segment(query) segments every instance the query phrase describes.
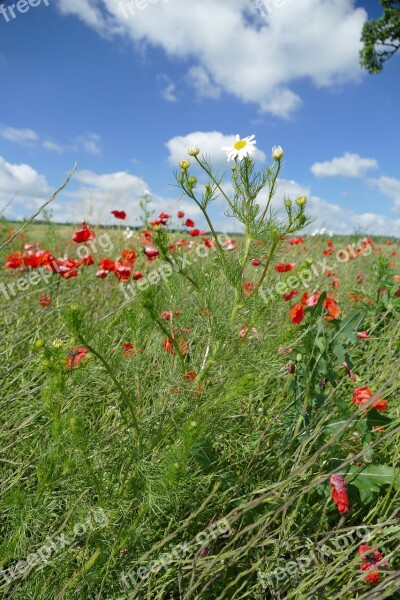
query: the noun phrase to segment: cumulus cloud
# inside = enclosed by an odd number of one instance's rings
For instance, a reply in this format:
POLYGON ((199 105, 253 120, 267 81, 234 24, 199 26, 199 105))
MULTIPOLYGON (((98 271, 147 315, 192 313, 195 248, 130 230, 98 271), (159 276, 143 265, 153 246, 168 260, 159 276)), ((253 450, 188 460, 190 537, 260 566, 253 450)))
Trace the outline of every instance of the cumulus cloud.
MULTIPOLYGON (((227 146, 232 145, 235 141, 235 134, 227 135, 217 131, 206 132, 202 131, 196 131, 183 136, 176 136, 170 139, 166 144, 169 154, 168 159, 171 165, 176 167, 183 158, 187 158, 188 149, 193 146, 198 146, 201 151, 201 155, 207 155, 213 163, 219 166, 226 165, 227 159, 225 151, 221 150, 221 146, 227 146)), ((252 156, 259 161, 266 161, 266 155, 258 147, 252 156)))
POLYGON ((291 87, 298 81, 308 79, 316 86, 334 86, 339 83, 356 80, 362 75, 359 66, 360 34, 368 13, 362 8, 355 8, 353 0, 337 0, 331 3, 324 0, 301 0, 285 3, 262 15, 254 2, 247 0, 203 0, 197 2, 184 0, 141 2, 141 10, 134 3, 115 0, 56 0, 62 14, 74 14, 104 37, 120 36, 129 37, 135 44, 143 43, 162 48, 169 57, 195 61, 197 71, 191 71, 192 82, 201 89, 216 94, 208 82, 243 101, 255 103, 261 111, 288 118, 301 103, 301 99, 291 87), (131 13, 128 5, 135 7, 131 13))
POLYGON ((201 66, 195 66, 190 68, 187 74, 187 81, 194 89, 198 98, 215 99, 219 98, 221 94, 221 88, 217 86, 212 82, 210 77, 206 70, 201 66))
POLYGON ((330 161, 314 163, 311 168, 313 174, 318 177, 342 176, 355 178, 364 176, 369 170, 378 168, 379 166, 377 160, 369 158, 361 158, 358 154, 350 153, 346 153, 341 157, 334 158, 330 161))
POLYGON ((15 195, 15 200, 6 213, 6 216, 20 216, 19 212, 16 213, 14 208, 17 204, 24 215, 28 216, 32 213, 48 198, 52 191, 45 177, 41 175, 28 164, 14 164, 7 162, 4 158, 0 156, 0 203, 3 208, 15 195))
POLYGON ((393 199, 394 201, 394 210, 400 211, 400 180, 389 177, 383 176, 376 179, 370 179, 369 182, 372 185, 378 188, 381 193, 393 199))

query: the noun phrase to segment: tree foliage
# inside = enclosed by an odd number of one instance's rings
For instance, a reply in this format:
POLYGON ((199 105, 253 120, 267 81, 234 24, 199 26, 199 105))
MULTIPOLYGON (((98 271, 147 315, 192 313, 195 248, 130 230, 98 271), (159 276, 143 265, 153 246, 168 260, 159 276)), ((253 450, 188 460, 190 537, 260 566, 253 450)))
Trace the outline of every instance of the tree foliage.
POLYGON ((384 14, 378 19, 366 22, 364 25, 361 39, 364 45, 360 53, 361 57, 361 66, 366 69, 371 73, 378 73, 382 71, 384 62, 393 56, 400 48, 400 0, 379 0, 384 10, 384 14))

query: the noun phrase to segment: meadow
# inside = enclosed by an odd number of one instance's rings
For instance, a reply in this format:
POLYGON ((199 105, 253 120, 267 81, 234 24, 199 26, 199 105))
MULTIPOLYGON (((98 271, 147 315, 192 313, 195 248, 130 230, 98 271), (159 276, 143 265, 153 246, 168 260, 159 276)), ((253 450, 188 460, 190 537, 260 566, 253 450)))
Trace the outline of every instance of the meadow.
POLYGON ((19 600, 82 599, 310 599, 400 598, 399 562, 396 552, 400 530, 400 491, 399 452, 400 282, 399 239, 372 238, 366 231, 347 236, 305 235, 303 230, 309 223, 306 198, 286 199, 279 213, 273 203, 283 153, 274 148, 272 164, 257 172, 250 155, 235 155, 230 196, 208 162, 194 148, 175 172, 182 193, 201 209, 208 229, 197 229, 195 218, 178 210, 173 214, 144 215, 141 229, 126 228, 124 212, 115 210, 113 225, 30 223, 18 233, 21 223, 1 222, 0 240, 1 366, 1 441, 0 596, 19 600), (244 226, 242 235, 222 234, 214 229, 208 205, 222 194, 230 214, 244 226), (202 170, 205 180, 192 173, 193 165, 202 170), (266 202, 260 207, 257 199, 265 192, 266 202))

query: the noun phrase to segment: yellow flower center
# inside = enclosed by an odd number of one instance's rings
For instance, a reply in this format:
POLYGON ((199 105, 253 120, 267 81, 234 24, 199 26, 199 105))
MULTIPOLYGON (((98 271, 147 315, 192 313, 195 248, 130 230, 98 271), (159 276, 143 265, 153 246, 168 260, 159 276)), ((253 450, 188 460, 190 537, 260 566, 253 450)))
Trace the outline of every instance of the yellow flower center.
POLYGON ((234 144, 234 147, 236 150, 240 150, 244 148, 247 144, 248 143, 244 140, 240 140, 234 144))

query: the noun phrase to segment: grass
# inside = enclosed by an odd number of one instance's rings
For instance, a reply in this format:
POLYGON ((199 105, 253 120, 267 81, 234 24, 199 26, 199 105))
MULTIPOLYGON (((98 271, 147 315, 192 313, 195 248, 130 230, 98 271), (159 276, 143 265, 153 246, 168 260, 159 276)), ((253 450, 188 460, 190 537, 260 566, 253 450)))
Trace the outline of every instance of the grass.
MULTIPOLYGON (((374 298, 374 304, 358 303, 370 339, 351 344, 356 384, 338 367, 338 384, 327 384, 327 399, 311 416, 297 436, 292 436, 301 410, 293 401, 293 378, 285 367, 289 359, 278 351, 280 347, 297 348, 306 332, 316 333, 313 322, 303 330, 291 324, 288 313, 293 302, 284 302, 280 294, 267 305, 258 293, 237 307, 234 292, 223 276, 215 251, 191 264, 189 273, 197 288, 177 271, 127 304, 112 273, 104 280, 95 277, 96 266, 79 269, 79 277, 65 280, 54 275, 49 284, 38 283, 8 300, 0 293, 2 308, 0 468, 2 472, 0 532, 1 597, 25 600, 70 599, 200 599, 324 598, 329 599, 400 598, 397 547, 399 528, 399 355, 400 325, 398 304, 378 298, 377 264, 382 255, 395 262, 391 272, 399 274, 398 241, 375 240, 373 253, 339 265, 335 273, 341 282, 335 293, 344 319, 356 308, 348 293, 356 289, 374 298), (330 497, 329 475, 341 465, 368 467, 371 463, 394 469, 377 484, 367 477, 365 493, 349 481, 350 512, 341 515, 330 497), (366 385, 388 401, 391 421, 383 431, 365 432, 366 415, 351 405, 354 387, 366 385), (372 586, 360 569, 359 544, 366 541, 383 554, 391 569, 382 569, 380 581, 372 586), (177 327, 176 343, 181 337, 188 345, 186 356, 165 352, 161 343, 177 327), (71 347, 89 347, 88 356, 74 370, 65 367, 71 347), (255 335, 239 338, 242 327, 260 312, 255 335), (20 575, 5 583, 11 569, 31 556, 32 565, 20 565, 20 575), (158 319, 162 311, 181 312, 172 322, 158 319), (122 357, 123 344, 130 342, 137 351, 126 359, 122 357), (39 292, 52 295, 51 306, 39 306, 39 292), (135 572, 157 560, 152 571, 141 579, 135 572), (188 370, 197 373, 194 382, 186 377, 188 370), (355 278, 362 273, 365 281, 358 285, 355 278)), ((76 253, 76 244, 70 241, 74 227, 33 223, 1 253, 0 262, 26 242, 39 244, 57 256, 76 253)), ((280 259, 299 264, 309 257, 320 261, 327 239, 315 236, 297 247, 282 243, 280 259)), ((141 248, 136 235, 126 242, 120 229, 109 229, 114 260, 124 248, 141 248)), ((149 263, 141 254, 134 266, 144 273, 161 265, 161 258, 149 263)), ((313 280, 309 291, 330 289, 330 280, 323 274, 313 280)), ((1 282, 7 285, 24 274, 2 269, 1 282)), ((334 237, 334 249, 344 248, 359 237, 334 237)), ((198 258, 194 248, 176 250, 192 261, 198 258)), ((6 239, 10 226, 4 222, 1 235, 6 239)), ((269 284, 282 280, 282 274, 275 273, 269 284)), ((259 269, 248 265, 249 278, 259 269)), ((107 254, 94 253, 96 262, 107 254)), ((235 251, 226 257, 234 263, 235 251)))

